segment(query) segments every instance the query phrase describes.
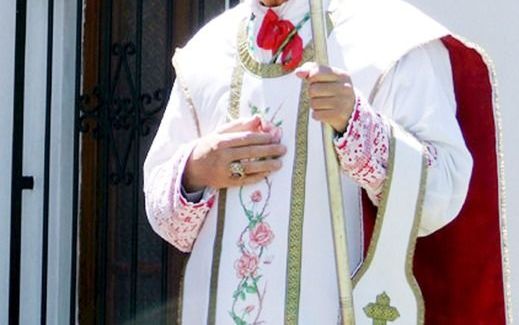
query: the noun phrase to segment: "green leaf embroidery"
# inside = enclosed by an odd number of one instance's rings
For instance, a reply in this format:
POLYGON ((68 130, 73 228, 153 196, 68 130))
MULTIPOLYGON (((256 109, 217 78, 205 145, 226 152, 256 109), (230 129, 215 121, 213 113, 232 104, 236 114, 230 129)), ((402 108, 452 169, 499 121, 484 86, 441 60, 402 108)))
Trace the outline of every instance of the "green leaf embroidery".
POLYGON ((250 286, 246 288, 246 292, 250 294, 254 294, 257 293, 257 290, 255 286, 250 286))

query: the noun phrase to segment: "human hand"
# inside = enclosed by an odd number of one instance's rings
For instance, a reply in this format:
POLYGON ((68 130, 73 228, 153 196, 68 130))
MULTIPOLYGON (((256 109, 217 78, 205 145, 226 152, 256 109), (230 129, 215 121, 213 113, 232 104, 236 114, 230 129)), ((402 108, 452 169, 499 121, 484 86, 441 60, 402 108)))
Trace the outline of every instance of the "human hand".
POLYGON ((224 125, 215 132, 200 139, 187 162, 183 178, 183 185, 188 192, 196 191, 208 187, 218 189, 239 186, 256 183, 262 180, 273 172, 279 170, 282 165, 280 157, 286 153, 286 146, 279 144, 280 136, 278 131, 258 116, 254 116, 250 118, 233 121, 224 125), (244 169, 244 177, 233 176, 229 165, 234 162, 241 162, 244 169))
POLYGON ((312 117, 316 120, 330 125, 339 133, 343 133, 346 129, 348 121, 354 109, 355 95, 350 76, 342 70, 326 66, 320 66, 314 62, 309 62, 304 64, 295 71, 296 75, 302 79, 306 79, 309 83, 308 93, 310 98, 310 104, 312 111, 312 117))

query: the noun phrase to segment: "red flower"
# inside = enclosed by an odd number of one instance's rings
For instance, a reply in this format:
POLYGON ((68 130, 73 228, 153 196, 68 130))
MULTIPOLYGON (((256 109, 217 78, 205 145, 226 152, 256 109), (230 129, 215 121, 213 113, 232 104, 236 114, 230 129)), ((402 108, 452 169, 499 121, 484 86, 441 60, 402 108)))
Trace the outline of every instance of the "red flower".
POLYGON ((244 278, 249 276, 254 275, 257 270, 259 262, 259 260, 258 256, 244 252, 240 259, 235 262, 235 269, 237 273, 236 273, 238 278, 244 278))
POLYGON ((283 42, 294 28, 293 24, 287 20, 280 20, 277 14, 273 10, 269 9, 266 14, 264 18, 257 37, 257 43, 259 47, 266 50, 270 50, 274 53, 276 53, 283 42))
POLYGON ((262 201, 262 195, 261 191, 257 190, 251 194, 251 201, 255 203, 258 203, 262 201))
MULTIPOLYGON (((264 18, 257 37, 257 43, 260 48, 267 50, 271 50, 273 54, 277 53, 280 47, 294 29, 294 25, 288 20, 281 20, 273 10, 269 9, 264 18)), ((296 68, 302 60, 303 52, 303 43, 301 37, 295 34, 282 51, 281 61, 285 70, 292 70, 296 68)))
POLYGON ((271 229, 268 223, 262 222, 256 225, 249 233, 250 242, 252 247, 265 247, 271 244, 274 238, 274 234, 271 229))
POLYGON ((299 63, 303 60, 303 43, 301 38, 299 35, 295 35, 291 41, 287 45, 283 50, 282 55, 282 61, 284 69, 288 71, 292 70, 298 67, 299 63))

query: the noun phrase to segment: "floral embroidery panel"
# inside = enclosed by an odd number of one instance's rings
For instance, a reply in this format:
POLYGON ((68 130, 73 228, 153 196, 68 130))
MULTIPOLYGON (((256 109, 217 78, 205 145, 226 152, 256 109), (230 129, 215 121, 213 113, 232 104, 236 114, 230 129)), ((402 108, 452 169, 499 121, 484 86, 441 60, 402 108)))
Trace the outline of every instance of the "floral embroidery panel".
MULTIPOLYGON (((243 215, 246 220, 246 225, 240 234, 236 244, 239 253, 234 263, 234 270, 238 283, 232 297, 232 305, 229 314, 236 325, 260 324, 264 323, 261 319, 263 305, 268 289, 268 284, 262 273, 272 263, 274 256, 269 254, 269 247, 275 239, 274 231, 268 222, 270 215, 269 206, 272 190, 272 180, 267 176, 260 184, 239 188, 239 200, 243 215)), ((278 110, 271 112, 270 108, 261 109, 251 104, 249 106, 251 115, 260 115, 263 119, 262 127, 264 132, 272 133, 275 139, 279 141, 282 135, 282 121, 275 121, 278 110), (271 117, 267 120, 268 113, 272 113, 271 117)))

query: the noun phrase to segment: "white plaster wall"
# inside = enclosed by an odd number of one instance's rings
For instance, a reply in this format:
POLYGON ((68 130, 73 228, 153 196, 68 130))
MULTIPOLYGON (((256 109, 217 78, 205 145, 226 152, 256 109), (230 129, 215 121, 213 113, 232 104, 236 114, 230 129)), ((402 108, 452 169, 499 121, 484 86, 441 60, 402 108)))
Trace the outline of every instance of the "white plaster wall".
POLYGON ((47 309, 47 324, 69 324, 70 302, 71 264, 72 250, 71 244, 72 240, 73 184, 74 142, 74 129, 76 61, 76 1, 59 0, 55 3, 54 30, 54 51, 52 105, 53 112, 51 122, 52 127, 51 138, 49 226, 49 251, 47 309))
POLYGON ((47 5, 45 1, 29 0, 27 4, 27 32, 26 41, 25 92, 23 170, 24 175, 34 177, 34 189, 23 191, 22 195, 21 236, 20 307, 20 324, 36 324, 40 321, 41 313, 41 282, 42 260, 42 245, 43 241, 42 232, 43 217, 44 145, 46 93, 47 39, 47 5))
POLYGON ((515 320, 519 319, 519 167, 519 130, 518 126, 519 116, 519 0, 433 0, 407 0, 438 20, 451 29, 454 33, 462 35, 482 46, 492 58, 496 66, 503 123, 507 190, 507 207, 512 275, 512 283, 513 313, 515 320))
POLYGON ((8 306, 9 273, 10 225, 10 204, 11 196, 10 192, 11 184, 12 136, 14 64, 14 46, 15 24, 15 1, 7 1, 0 4, 0 124, 0 324, 7 324, 8 306))

